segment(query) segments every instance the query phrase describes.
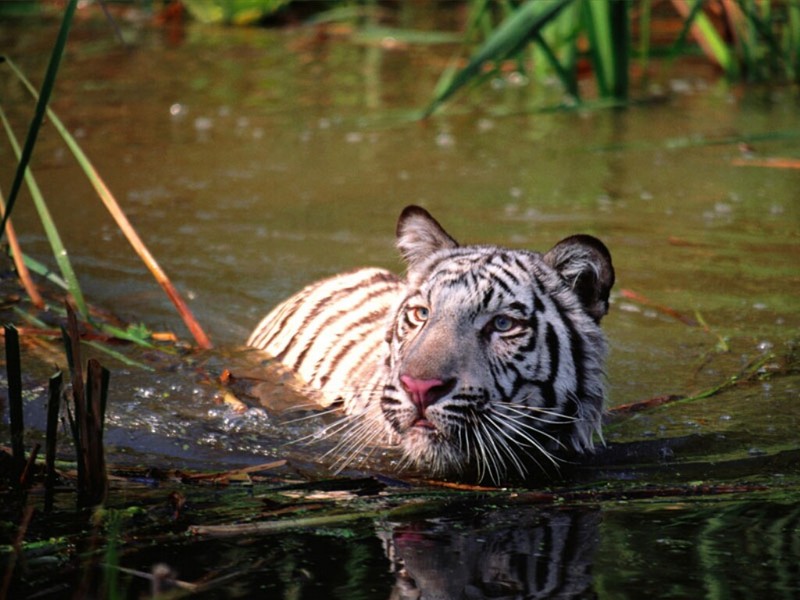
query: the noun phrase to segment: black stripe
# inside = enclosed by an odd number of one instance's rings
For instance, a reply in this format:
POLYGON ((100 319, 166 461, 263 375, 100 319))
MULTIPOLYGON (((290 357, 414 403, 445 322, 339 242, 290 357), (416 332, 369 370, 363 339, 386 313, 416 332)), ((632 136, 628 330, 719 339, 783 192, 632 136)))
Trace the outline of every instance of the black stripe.
POLYGON ((559 316, 566 327, 568 331, 569 342, 571 347, 571 354, 575 372, 576 387, 575 392, 579 402, 583 400, 584 391, 584 341, 569 313, 558 302, 554 297, 553 302, 558 311, 559 316))
POLYGON ((482 301, 482 306, 484 310, 487 309, 490 303, 494 296, 494 288, 490 286, 486 289, 482 301))
MULTIPOLYGON (((329 297, 317 303, 296 330, 299 331, 305 327, 324 310, 340 300, 343 296, 347 296, 356 290, 382 283, 395 285, 400 281, 398 277, 388 272, 378 271, 367 279, 363 279, 347 287, 335 289, 329 297)), ((284 330, 289 322, 296 317, 297 308, 306 303, 311 295, 321 288, 332 283, 335 278, 329 278, 303 290, 285 302, 293 301, 285 316, 280 322, 276 329, 278 333, 284 330)), ((275 357, 280 360, 289 350, 290 345, 284 348, 280 355, 275 357)), ((340 275, 345 277, 359 272, 354 271, 340 275)), ((379 289, 389 289, 391 285, 379 287, 379 289)), ((261 344, 261 348, 269 343, 261 344)))
MULTIPOLYGON (((317 344, 317 336, 337 322, 357 311, 377 297, 385 294, 390 288, 382 286, 368 293, 358 304, 348 307, 347 311, 341 310, 336 310, 321 323, 316 329, 316 335, 311 336, 292 365, 286 365, 293 370, 298 370, 304 361, 307 354, 317 344)), ((317 304, 314 309, 304 320, 298 331, 308 327, 313 320, 325 312, 325 309, 332 310, 334 303, 338 303, 338 297, 335 301, 332 297, 317 304)), ((282 361, 289 352, 295 347, 298 338, 296 334, 277 358, 282 361)), ((352 286, 346 289, 350 292, 363 286, 352 286)), ((360 324, 362 319, 354 321, 354 325, 360 324)))
MULTIPOLYGON (((328 365, 323 377, 330 377, 336 370, 338 366, 347 355, 355 348, 363 344, 363 337, 359 337, 351 340, 338 349, 328 365)), ((359 328, 371 324, 380 319, 385 319, 388 309, 384 309, 380 311, 374 311, 366 315, 361 319, 352 325, 351 330, 359 328)), ((362 354, 362 360, 355 364, 353 368, 355 371, 362 363, 365 358, 373 358, 368 351, 362 354)), ((315 366, 315 370, 319 370, 326 357, 324 355, 315 366)), ((346 375, 352 378, 352 371, 346 375)), ((383 341, 379 341, 378 346, 382 345, 383 341)), ((376 345, 374 344, 372 350, 376 345)))
POLYGON ((561 344, 555 329, 551 323, 546 324, 545 344, 548 350, 550 366, 550 372, 547 381, 552 384, 557 377, 560 364, 560 354, 561 344))
POLYGON ((504 274, 508 276, 514 284, 519 285, 520 281, 518 277, 514 274, 513 270, 512 265, 509 265, 508 255, 502 254, 500 257, 504 264, 499 265, 499 267, 504 274))

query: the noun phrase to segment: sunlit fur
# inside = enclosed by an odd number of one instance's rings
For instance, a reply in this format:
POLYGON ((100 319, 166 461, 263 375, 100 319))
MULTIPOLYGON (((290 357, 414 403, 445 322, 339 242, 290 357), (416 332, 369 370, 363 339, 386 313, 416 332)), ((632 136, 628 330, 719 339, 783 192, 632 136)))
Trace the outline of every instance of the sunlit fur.
POLYGON ((404 463, 443 476, 470 470, 498 484, 512 474, 525 477, 531 467, 555 465, 563 454, 591 450, 595 433, 599 435, 604 392, 603 367, 606 345, 598 322, 607 310, 608 293, 614 279, 609 253, 599 241, 586 235, 568 238, 545 254, 492 246, 459 246, 424 209, 408 206, 398 221, 398 246, 409 267, 405 280, 379 269, 363 269, 313 284, 276 308, 256 327, 247 344, 262 349, 298 375, 310 396, 323 406, 342 404, 344 415, 325 432, 340 438, 334 457, 342 467, 369 448, 398 444, 402 449, 404 463), (439 397, 424 409, 417 406, 403 387, 401 376, 446 382, 439 397))

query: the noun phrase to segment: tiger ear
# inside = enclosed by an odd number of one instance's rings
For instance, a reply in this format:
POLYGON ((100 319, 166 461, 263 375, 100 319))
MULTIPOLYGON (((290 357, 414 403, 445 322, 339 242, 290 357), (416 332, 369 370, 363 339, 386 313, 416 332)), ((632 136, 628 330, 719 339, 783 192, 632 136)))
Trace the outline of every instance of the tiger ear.
POLYGON ((403 210, 398 220, 396 230, 397 246, 401 254, 411 268, 438 250, 455 248, 459 245, 425 209, 411 204, 403 210))
POLYGON ((543 256, 544 261, 559 273, 564 280, 577 295, 589 315, 597 322, 609 311, 609 294, 615 280, 615 275, 610 253, 605 245, 600 240, 588 235, 575 235, 561 241, 543 256))

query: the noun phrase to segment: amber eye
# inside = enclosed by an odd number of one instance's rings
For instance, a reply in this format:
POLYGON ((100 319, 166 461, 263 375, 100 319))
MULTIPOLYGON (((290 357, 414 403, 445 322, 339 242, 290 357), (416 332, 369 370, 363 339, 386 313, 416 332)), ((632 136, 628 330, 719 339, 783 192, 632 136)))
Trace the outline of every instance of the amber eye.
POLYGON ((509 317, 503 315, 495 316, 491 322, 491 326, 493 330, 501 333, 510 331, 516 324, 515 320, 509 317))
POLYGON ((407 313, 411 321, 415 324, 421 324, 427 321, 429 317, 429 308, 422 306, 416 306, 409 308, 407 313))

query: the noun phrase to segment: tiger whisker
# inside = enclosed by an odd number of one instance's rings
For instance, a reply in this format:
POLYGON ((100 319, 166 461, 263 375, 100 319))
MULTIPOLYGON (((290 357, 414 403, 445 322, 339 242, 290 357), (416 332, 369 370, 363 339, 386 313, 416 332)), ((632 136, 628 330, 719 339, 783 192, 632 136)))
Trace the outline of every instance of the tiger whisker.
POLYGON ((495 428, 496 432, 493 437, 497 443, 514 465, 520 476, 524 477, 527 473, 527 469, 520 460, 518 454, 513 450, 509 444, 509 441, 513 441, 513 439, 507 432, 503 431, 502 424, 495 421, 491 414, 487 422, 495 428))
POLYGON ((487 429, 487 424, 485 420, 479 420, 477 430, 494 452, 488 456, 486 452, 485 444, 479 444, 490 480, 494 482, 498 482, 502 481, 501 474, 506 471, 502 466, 497 463, 497 459, 499 451, 495 443, 495 438, 487 429))
POLYGON ((512 436, 506 429, 510 429, 529 445, 527 449, 523 444, 522 448, 525 454, 535 462, 538 467, 543 471, 544 469, 538 459, 532 453, 528 451, 528 448, 534 449, 541 455, 548 459, 557 469, 559 465, 557 463, 558 459, 554 454, 550 452, 534 437, 527 432, 530 432, 536 435, 541 435, 553 439, 552 436, 514 418, 508 419, 506 415, 500 415, 496 413, 489 413, 490 420, 497 425, 498 433, 510 441, 521 441, 512 436), (498 423, 496 419, 501 419, 502 421, 498 423))
POLYGON ((282 421, 285 424, 289 425, 303 422, 324 417, 341 411, 341 409, 337 407, 320 411, 309 415, 305 415, 300 417, 293 418, 282 421))
MULTIPOLYGON (((523 429, 516 431, 541 452, 547 454, 551 454, 551 462, 552 460, 552 454, 542 447, 540 442, 533 439, 523 431, 528 431, 535 435, 549 439, 563 449, 567 449, 566 445, 558 438, 546 431, 535 427, 531 424, 527 422, 531 417, 522 413, 516 412, 510 407, 505 404, 502 408, 512 411, 503 415, 498 412, 492 412, 501 418, 506 419, 505 423, 512 423, 523 429)), ((562 423, 551 421, 542 421, 537 419, 535 420, 549 424, 560 424, 562 423)))

